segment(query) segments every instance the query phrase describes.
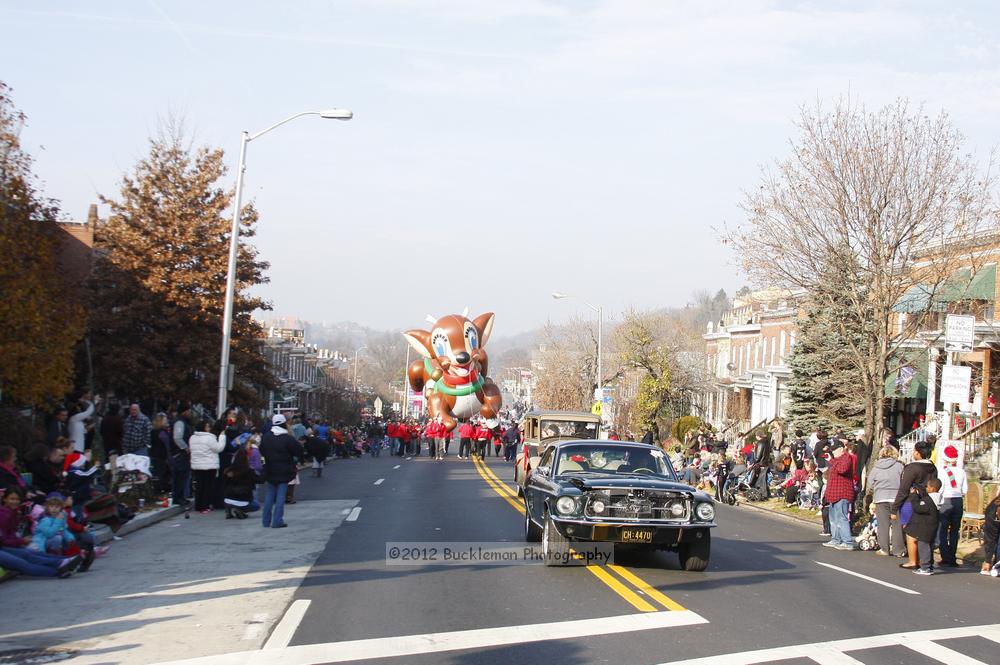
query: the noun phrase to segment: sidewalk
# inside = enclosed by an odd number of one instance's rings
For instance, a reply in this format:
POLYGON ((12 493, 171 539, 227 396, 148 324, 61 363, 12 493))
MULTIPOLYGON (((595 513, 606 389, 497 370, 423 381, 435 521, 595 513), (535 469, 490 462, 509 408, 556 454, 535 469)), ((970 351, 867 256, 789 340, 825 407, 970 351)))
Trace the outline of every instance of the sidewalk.
POLYGON ((92 570, 66 580, 18 578, 2 585, 5 606, 22 610, 5 613, 0 638, 0 661, 13 649, 51 650, 49 660, 62 649, 74 656, 57 662, 79 665, 116 664, 134 665, 259 648, 290 602, 295 591, 355 501, 304 501, 285 508, 289 528, 263 530, 256 514, 245 520, 227 520, 220 510, 207 515, 193 514, 186 520, 177 507, 148 512, 123 527, 119 534, 160 522, 137 537, 116 541, 107 555, 97 560, 92 570))

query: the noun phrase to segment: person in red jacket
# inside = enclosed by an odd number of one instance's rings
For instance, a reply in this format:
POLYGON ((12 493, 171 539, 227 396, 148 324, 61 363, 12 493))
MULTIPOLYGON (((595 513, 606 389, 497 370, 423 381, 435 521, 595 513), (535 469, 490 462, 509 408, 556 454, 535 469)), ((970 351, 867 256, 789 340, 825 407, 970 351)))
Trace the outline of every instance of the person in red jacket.
POLYGON ((422 435, 425 440, 426 438, 428 445, 428 454, 431 458, 436 457, 436 440, 437 424, 435 419, 431 419, 424 426, 422 435))
POLYGON ((411 436, 411 429, 405 424, 401 424, 399 428, 400 440, 400 451, 399 456, 410 456, 411 436))
POLYGON ((446 443, 447 429, 441 417, 437 418, 435 433, 435 445, 436 459, 443 460, 446 453, 446 443))
POLYGON ((472 442, 475 432, 473 425, 468 421, 461 423, 458 429, 458 435, 460 439, 459 455, 459 459, 469 459, 471 455, 471 448, 472 442))
POLYGON ((854 473, 855 475, 854 461, 842 441, 838 440, 831 447, 832 458, 828 466, 828 478, 825 499, 829 504, 829 509, 831 532, 831 540, 822 545, 842 550, 855 550, 850 523, 850 509, 856 497, 854 473))
POLYGON ((490 430, 486 427, 484 422, 479 422, 476 426, 475 430, 476 448, 476 453, 481 459, 485 459, 486 455, 488 442, 491 435, 490 430))

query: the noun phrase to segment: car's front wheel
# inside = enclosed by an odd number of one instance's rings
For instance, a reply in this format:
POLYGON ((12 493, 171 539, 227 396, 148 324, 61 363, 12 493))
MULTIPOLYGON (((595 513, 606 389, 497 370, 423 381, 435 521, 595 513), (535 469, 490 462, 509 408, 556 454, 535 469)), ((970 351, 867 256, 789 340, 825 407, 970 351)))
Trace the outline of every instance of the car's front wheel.
POLYGON ((527 500, 524 501, 525 521, 524 529, 525 531, 525 540, 528 542, 540 542, 543 536, 542 529, 531 520, 527 500))
POLYGON ((709 531, 706 530, 701 533, 701 537, 691 542, 681 543, 678 547, 679 560, 682 569, 686 571, 697 572, 704 571, 708 566, 710 555, 711 540, 709 531))
POLYGON ((543 529, 542 538, 544 562, 546 566, 561 566, 566 564, 569 553, 569 540, 559 532, 550 516, 546 511, 543 529))

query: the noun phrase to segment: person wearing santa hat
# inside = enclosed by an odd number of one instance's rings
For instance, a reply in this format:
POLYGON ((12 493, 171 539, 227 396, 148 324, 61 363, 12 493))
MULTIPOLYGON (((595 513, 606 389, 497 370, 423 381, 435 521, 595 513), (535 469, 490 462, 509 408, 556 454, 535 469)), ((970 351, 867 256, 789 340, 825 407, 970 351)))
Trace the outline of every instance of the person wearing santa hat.
POLYGON ((964 498, 968 491, 967 474, 959 465, 959 451, 955 445, 949 444, 942 449, 942 461, 937 475, 942 482, 942 501, 939 511, 939 524, 938 541, 942 567, 955 567, 959 565, 956 557, 961 525, 964 509, 964 498))

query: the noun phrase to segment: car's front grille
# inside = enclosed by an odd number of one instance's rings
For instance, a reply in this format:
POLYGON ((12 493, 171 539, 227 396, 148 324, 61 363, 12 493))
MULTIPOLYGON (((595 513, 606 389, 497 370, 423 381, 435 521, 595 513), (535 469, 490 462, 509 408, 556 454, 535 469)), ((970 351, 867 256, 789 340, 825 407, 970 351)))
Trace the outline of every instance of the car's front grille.
POLYGON ((588 519, 637 521, 688 522, 691 518, 691 500, 689 495, 682 492, 636 489, 603 488, 587 491, 584 514, 588 519), (594 510, 597 502, 604 503, 604 508, 600 511, 594 510))

